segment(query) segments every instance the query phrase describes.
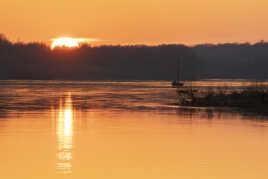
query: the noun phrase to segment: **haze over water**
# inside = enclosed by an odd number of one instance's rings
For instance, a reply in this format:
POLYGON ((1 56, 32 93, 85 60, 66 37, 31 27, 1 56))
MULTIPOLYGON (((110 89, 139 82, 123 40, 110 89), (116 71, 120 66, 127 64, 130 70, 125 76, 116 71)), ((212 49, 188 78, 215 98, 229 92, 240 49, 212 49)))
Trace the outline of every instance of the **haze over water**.
MULTIPOLYGON (((129 178, 160 179, 189 178, 220 179, 233 178, 237 179, 268 178, 267 156, 268 146, 268 123, 266 117, 250 116, 236 112, 222 112, 209 108, 180 108, 174 105, 176 101, 176 90, 170 87, 170 82, 161 81, 103 82, 41 81, 0 81, 0 169, 1 167, 0 178, 6 179, 29 178, 48 179, 66 178, 123 179, 129 178)), ((245 83, 227 82, 224 84, 236 86, 243 85, 245 83)), ((199 82, 200 86, 212 85, 217 82, 199 82)))

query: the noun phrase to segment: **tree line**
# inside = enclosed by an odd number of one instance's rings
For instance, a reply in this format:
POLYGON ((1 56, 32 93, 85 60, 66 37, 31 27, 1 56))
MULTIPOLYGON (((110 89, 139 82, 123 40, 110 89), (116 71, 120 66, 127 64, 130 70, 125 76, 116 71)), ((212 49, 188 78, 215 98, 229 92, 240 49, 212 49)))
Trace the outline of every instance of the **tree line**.
POLYGON ((194 80, 204 78, 255 78, 259 79, 266 78, 266 67, 268 64, 268 43, 262 42, 254 44, 229 44, 211 45, 207 44, 190 47, 175 44, 154 46, 137 45, 129 46, 99 46, 93 47, 87 44, 83 44, 79 47, 75 48, 56 48, 52 50, 48 45, 40 43, 13 43, 6 39, 4 35, 0 35, 0 79, 4 80, 9 79, 25 79, 48 80, 174 80, 176 77, 178 59, 182 58, 182 67, 183 80, 194 80))

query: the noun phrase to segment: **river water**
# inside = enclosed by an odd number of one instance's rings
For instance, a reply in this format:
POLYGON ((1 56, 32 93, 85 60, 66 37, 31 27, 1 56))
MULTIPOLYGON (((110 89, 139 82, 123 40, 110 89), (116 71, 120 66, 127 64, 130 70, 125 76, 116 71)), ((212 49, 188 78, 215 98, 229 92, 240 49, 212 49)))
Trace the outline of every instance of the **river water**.
MULTIPOLYGON (((243 113, 228 109, 198 108, 184 108, 173 105, 177 102, 175 89, 170 87, 170 82, 162 81, 103 82, 41 81, 0 81, 0 178, 7 179, 59 179, 64 178, 85 179, 89 178, 100 179, 108 178, 113 179, 173 179, 177 178, 190 179, 228 179, 232 178, 237 179, 268 178, 268 124, 267 117, 243 113)), ((245 82, 222 82, 210 81, 194 83, 198 87, 223 85, 235 87, 246 85, 245 82)))

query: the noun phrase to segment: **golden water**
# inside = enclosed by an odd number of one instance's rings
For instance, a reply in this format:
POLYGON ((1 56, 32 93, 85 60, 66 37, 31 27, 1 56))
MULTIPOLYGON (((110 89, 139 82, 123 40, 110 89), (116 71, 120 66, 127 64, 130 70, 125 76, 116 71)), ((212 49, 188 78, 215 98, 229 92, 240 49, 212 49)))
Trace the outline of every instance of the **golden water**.
POLYGON ((268 123, 265 117, 242 114, 234 111, 220 111, 213 109, 197 109, 191 108, 181 109, 174 105, 176 101, 176 90, 169 87, 170 82, 96 82, 26 81, 1 81, 0 98, 0 178, 7 179, 25 178, 42 179, 72 178, 79 179, 88 178, 101 179, 106 178, 117 179, 136 178, 153 179, 173 179, 177 178, 192 179, 200 178, 209 179, 228 179, 233 178, 237 179, 268 178, 268 173, 268 139, 268 123))

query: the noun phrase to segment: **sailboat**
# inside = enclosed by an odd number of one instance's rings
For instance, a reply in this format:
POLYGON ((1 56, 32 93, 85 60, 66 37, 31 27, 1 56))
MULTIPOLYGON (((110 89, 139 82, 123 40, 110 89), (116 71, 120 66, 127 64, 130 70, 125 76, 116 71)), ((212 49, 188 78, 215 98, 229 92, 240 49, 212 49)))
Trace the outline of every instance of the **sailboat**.
POLYGON ((185 84, 182 82, 181 83, 182 71, 182 58, 181 56, 178 60, 177 65, 177 73, 176 80, 172 81, 172 87, 181 87, 185 84))

